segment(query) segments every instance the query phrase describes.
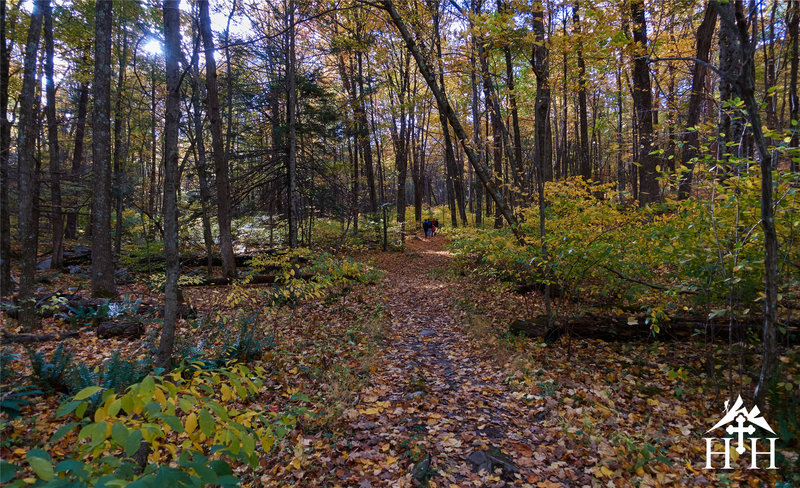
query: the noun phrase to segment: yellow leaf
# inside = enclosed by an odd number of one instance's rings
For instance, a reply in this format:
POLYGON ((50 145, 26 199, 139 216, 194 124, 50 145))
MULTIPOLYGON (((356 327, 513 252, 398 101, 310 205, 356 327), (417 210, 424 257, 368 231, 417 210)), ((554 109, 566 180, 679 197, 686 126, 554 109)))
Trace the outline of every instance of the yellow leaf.
POLYGON ((600 469, 601 473, 606 476, 611 477, 615 474, 614 473, 612 470, 605 466, 601 466, 600 469))
POLYGON ((196 428, 198 424, 197 417, 194 413, 190 413, 185 422, 185 430, 187 434, 191 434, 196 428))

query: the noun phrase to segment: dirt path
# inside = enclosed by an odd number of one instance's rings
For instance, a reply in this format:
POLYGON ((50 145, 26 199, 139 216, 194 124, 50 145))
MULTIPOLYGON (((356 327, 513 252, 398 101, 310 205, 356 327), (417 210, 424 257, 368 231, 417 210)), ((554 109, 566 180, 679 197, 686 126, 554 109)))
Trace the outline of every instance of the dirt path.
POLYGON ((429 240, 409 240, 407 253, 379 257, 378 265, 386 272, 384 290, 389 299, 390 332, 386 347, 356 407, 345 412, 347 423, 339 449, 347 452, 347 445, 359 447, 332 459, 333 473, 343 486, 414 486, 429 480, 432 486, 535 486, 540 482, 575 479, 564 471, 565 461, 542 463, 549 459, 560 459, 556 440, 546 437, 539 425, 544 415, 505 387, 505 368, 480 352, 479 346, 467 331, 468 317, 459 305, 467 298, 459 283, 446 278, 445 271, 452 257, 443 247, 443 237, 429 240))

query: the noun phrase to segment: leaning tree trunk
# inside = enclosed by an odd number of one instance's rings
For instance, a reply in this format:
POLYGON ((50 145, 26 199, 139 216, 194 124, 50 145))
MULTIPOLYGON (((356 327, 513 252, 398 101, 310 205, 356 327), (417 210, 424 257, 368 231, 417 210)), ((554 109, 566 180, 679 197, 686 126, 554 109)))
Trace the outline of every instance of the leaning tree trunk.
POLYGON ((414 58, 422 75, 435 97, 439 110, 444 112, 464 150, 470 163, 489 194, 492 198, 509 224, 513 233, 521 245, 525 245, 525 235, 511 209, 507 204, 500 190, 491 179, 487 170, 482 164, 470 142, 462 125, 445 94, 441 89, 432 70, 430 69, 417 44, 391 0, 381 0, 381 7, 387 11, 393 23, 400 33, 408 49, 414 58))
POLYGON ((200 29, 203 40, 205 56, 208 113, 210 121, 212 137, 212 154, 214 161, 216 176, 219 236, 223 275, 227 277, 236 277, 235 259, 233 249, 231 227, 231 207, 228 168, 223 142, 216 67, 216 62, 214 56, 214 41, 211 26, 208 0, 199 0, 200 20, 200 29))
POLYGON ((178 60, 180 56, 180 30, 178 0, 164 0, 163 10, 167 98, 166 103, 164 128, 165 148, 164 199, 163 205, 164 219, 164 243, 166 267, 165 302, 163 326, 155 363, 157 367, 169 369, 174 342, 178 307, 178 281, 180 270, 178 251, 177 183, 178 173, 178 135, 180 119, 180 77, 178 60))
POLYGON ((30 19, 30 25, 26 43, 23 70, 23 81, 20 96, 18 147, 19 189, 19 229, 22 248, 22 259, 20 265, 19 301, 21 308, 19 314, 19 322, 24 330, 30 330, 38 324, 34 301, 36 260, 38 243, 38 221, 35 209, 35 198, 38 175, 36 170, 35 147, 37 128, 37 115, 39 103, 36 99, 36 64, 43 19, 43 13, 49 6, 49 0, 35 0, 30 19))
POLYGON ((93 85, 94 103, 92 134, 93 169, 92 226, 92 261, 91 270, 92 292, 94 296, 110 297, 116 295, 111 236, 111 166, 110 149, 111 143, 110 120, 111 47, 112 15, 112 1, 99 1, 96 6, 95 29, 95 68, 93 85))

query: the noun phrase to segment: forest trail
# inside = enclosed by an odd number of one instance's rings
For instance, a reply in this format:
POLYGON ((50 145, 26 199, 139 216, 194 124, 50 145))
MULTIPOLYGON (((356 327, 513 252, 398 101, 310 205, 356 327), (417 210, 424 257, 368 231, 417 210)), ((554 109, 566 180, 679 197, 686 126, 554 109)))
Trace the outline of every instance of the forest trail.
POLYGON ((432 486, 536 486, 563 486, 559 481, 575 484, 584 473, 568 472, 567 462, 563 461, 564 448, 539 425, 545 414, 531 407, 505 384, 506 369, 483 353, 475 337, 468 332, 469 318, 459 305, 468 297, 459 280, 448 277, 446 271, 453 256, 443 248, 444 237, 426 240, 409 239, 405 254, 386 254, 376 257, 375 262, 386 274, 383 280, 388 306, 389 330, 384 349, 379 354, 368 386, 359 393, 358 404, 345 412, 344 439, 338 443, 340 454, 333 454, 331 474, 344 486, 414 486, 424 480, 430 480, 432 486), (353 452, 344 447, 361 446, 353 452))

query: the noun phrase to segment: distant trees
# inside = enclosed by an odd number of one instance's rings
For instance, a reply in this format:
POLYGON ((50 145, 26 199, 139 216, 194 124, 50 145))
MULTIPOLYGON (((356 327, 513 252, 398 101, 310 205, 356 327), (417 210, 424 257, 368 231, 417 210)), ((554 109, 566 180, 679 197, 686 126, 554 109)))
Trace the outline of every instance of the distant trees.
MULTIPOLYGON (((525 7, 505 0, 460 2, 429 0, 419 3, 347 1, 328 11, 311 2, 260 3, 234 2, 225 31, 213 23, 216 5, 206 0, 190 0, 188 13, 173 20, 173 2, 164 2, 161 11, 136 2, 49 3, 37 0, 32 10, 4 1, 0 10, 0 294, 9 295, 18 276, 21 298, 33 296, 37 252, 50 254, 52 267, 59 268, 65 245, 91 242, 92 293, 108 297, 116 294, 114 255, 124 259, 126 246, 152 247, 163 242, 173 267, 172 228, 182 228, 181 240, 204 248, 210 273, 219 254, 223 276, 236 277, 234 222, 250 216, 270 229, 265 245, 294 247, 310 243, 314 220, 321 216, 339 220, 341 236, 371 228, 373 214, 384 204, 394 205, 397 223, 406 225, 406 209, 413 204, 415 221, 437 206, 450 213, 449 225, 484 224, 491 215, 496 226, 511 226, 521 242, 520 208, 547 195, 539 183, 576 176, 617 187, 620 199, 646 205, 704 194, 694 189, 761 166, 768 187, 768 169, 796 171, 798 92, 800 2, 756 2, 750 11, 743 2, 679 1, 663 16, 661 6, 640 0, 601 5, 583 1, 536 0, 525 7), (192 41, 185 57, 166 37, 182 31, 192 41), (768 130, 760 141, 754 119, 763 116, 768 130), (10 272, 13 252, 20 256, 19 274, 10 272), (724 75, 747 70, 753 82, 724 75), (184 67, 177 72, 183 91, 176 89, 174 60, 184 67), (765 107, 746 107, 749 93, 765 107), (153 48, 164 32, 164 51, 153 48), (749 35, 749 52, 742 47, 744 31, 749 35)), ((24 307, 24 320, 36 321, 24 307)))

